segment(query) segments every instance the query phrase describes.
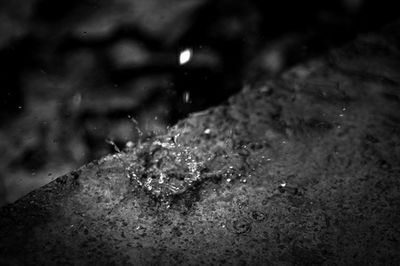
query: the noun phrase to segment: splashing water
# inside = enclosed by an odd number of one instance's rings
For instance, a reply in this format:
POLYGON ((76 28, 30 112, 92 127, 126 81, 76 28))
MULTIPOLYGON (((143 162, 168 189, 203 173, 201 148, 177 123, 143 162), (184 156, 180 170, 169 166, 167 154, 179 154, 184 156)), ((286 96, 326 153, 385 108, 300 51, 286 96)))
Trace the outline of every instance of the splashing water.
POLYGON ((139 137, 142 137, 144 135, 142 130, 141 130, 139 126, 139 122, 133 117, 129 115, 128 116, 128 117, 132 122, 133 123, 135 128, 138 133, 139 137))
POLYGON ((187 145, 179 144, 178 141, 179 134, 166 138, 158 138, 141 146, 137 155, 138 162, 130 166, 130 173, 129 178, 156 198, 164 202, 168 202, 172 196, 182 194, 190 188, 201 179, 201 173, 204 169, 205 157, 196 147, 187 145))
POLYGON ((113 140, 109 139, 106 139, 106 143, 110 144, 117 153, 121 153, 121 151, 118 147, 113 140))

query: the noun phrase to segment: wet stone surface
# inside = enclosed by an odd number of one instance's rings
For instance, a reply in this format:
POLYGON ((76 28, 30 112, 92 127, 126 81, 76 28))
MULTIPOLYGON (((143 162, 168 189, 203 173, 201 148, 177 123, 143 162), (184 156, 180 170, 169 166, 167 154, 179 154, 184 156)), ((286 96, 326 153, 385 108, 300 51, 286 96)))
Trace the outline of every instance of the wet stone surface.
POLYGON ((142 145, 138 150, 136 155, 138 160, 129 168, 129 176, 131 181, 147 191, 149 194, 162 201, 167 202, 175 195, 179 195, 191 188, 202 179, 202 173, 205 169, 205 163, 208 157, 197 150, 196 147, 184 146, 177 143, 178 136, 173 136, 175 137, 154 140, 150 140, 149 142, 142 145))
POLYGON ((14 203, 0 209, 0 261, 2 265, 84 264, 107 265, 167 264, 288 265, 362 265, 373 264, 396 265, 400 259, 398 246, 400 219, 400 167, 399 62, 400 27, 396 24, 382 33, 361 37, 352 44, 321 59, 297 67, 275 80, 270 80, 246 87, 225 104, 194 114, 179 122, 165 134, 132 146, 128 151, 108 156, 54 181, 14 203))
MULTIPOLYGON (((192 136, 192 132, 194 125, 190 124, 190 118, 187 123, 179 124, 171 129, 169 134, 159 137, 152 138, 143 143, 139 143, 131 155, 135 156, 134 163, 130 163, 127 169, 129 178, 132 185, 142 189, 155 199, 165 203, 168 207, 175 198, 189 191, 193 191, 200 185, 206 181, 219 182, 224 181, 231 182, 235 181, 246 182, 245 176, 251 172, 249 165, 246 160, 249 154, 251 149, 259 149, 263 147, 261 143, 243 144, 235 139, 238 136, 222 139, 213 139, 219 132, 215 130, 205 129, 203 133, 197 136, 192 136)), ((215 108, 216 116, 218 111, 225 111, 224 108, 215 108)), ((201 122, 201 118, 194 116, 196 123, 201 122)))

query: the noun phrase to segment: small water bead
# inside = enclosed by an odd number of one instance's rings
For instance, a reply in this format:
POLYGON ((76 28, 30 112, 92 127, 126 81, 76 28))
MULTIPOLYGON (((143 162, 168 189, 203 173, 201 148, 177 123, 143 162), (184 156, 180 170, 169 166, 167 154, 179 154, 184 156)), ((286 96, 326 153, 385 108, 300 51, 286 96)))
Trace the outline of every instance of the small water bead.
POLYGON ((139 136, 143 136, 144 135, 142 130, 141 130, 139 126, 139 122, 133 117, 130 115, 128 115, 128 117, 134 125, 135 128, 138 133, 139 136))
POLYGON ((106 139, 106 143, 110 144, 117 153, 121 153, 121 151, 118 147, 113 140, 109 139, 106 139))
POLYGON ((147 229, 143 226, 139 225, 135 228, 135 230, 138 234, 140 236, 145 236, 146 234, 147 229))
POLYGON ((129 141, 125 144, 127 148, 133 148, 134 144, 132 141, 129 141))
POLYGON ((192 56, 192 50, 188 48, 180 52, 179 57, 179 64, 182 65, 186 64, 187 63, 191 60, 192 56))
POLYGON ((190 101, 190 92, 187 91, 183 93, 183 100, 185 103, 189 103, 190 101))
POLYGON ((273 90, 272 89, 272 88, 266 85, 265 85, 263 86, 262 86, 259 88, 260 92, 267 93, 273 90))
POLYGON ((283 193, 287 190, 285 189, 287 185, 285 181, 283 181, 278 187, 278 191, 282 193, 283 193))

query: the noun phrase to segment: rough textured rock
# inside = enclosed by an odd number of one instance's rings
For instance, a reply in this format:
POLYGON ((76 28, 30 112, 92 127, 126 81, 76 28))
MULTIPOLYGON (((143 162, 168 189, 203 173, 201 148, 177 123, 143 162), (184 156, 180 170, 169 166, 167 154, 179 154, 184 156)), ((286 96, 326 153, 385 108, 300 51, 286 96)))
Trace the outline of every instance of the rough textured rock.
POLYGON ((324 264, 379 264, 392 265, 399 261, 400 217, 399 180, 400 142, 399 87, 400 77, 399 24, 387 29, 381 34, 363 36, 350 45, 333 52, 325 58, 298 67, 284 74, 281 79, 264 81, 246 87, 226 104, 195 114, 180 122, 165 135, 155 137, 137 145, 127 152, 108 156, 54 181, 0 211, 0 260, 2 265, 33 264, 202 264, 294 264, 301 265, 324 264))

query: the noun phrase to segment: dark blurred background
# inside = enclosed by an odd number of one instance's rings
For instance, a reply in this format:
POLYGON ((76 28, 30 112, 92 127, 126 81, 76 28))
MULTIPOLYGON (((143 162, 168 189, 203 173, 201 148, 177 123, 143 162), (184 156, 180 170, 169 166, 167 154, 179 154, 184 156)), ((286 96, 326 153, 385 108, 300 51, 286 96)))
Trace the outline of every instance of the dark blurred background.
POLYGON ((395 1, 342 0, 331 1, 195 0, 28 0, 0 0, 0 205, 10 202, 57 177, 90 161, 114 151, 113 143, 122 149, 149 135, 161 133, 189 113, 222 103, 232 94, 239 90, 248 82, 275 76, 291 66, 319 55, 354 38, 356 34, 373 30, 395 19, 399 14, 395 1), (191 51, 190 60, 184 64, 178 62, 182 51, 191 51))

